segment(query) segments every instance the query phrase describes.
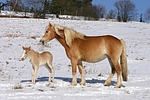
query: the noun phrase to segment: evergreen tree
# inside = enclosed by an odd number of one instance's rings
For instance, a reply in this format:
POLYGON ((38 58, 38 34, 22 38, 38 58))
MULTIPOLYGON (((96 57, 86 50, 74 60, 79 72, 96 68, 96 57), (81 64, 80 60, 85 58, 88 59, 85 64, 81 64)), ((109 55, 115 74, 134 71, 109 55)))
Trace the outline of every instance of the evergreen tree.
POLYGON ((52 2, 50 6, 50 12, 54 14, 61 14, 59 15, 63 14, 68 15, 72 15, 76 16, 74 15, 82 16, 91 17, 93 16, 92 1, 93 0, 68 0, 70 1, 66 0, 52 0, 52 2))
POLYGON ((140 18, 140 22, 143 22, 142 15, 141 13, 140 18))

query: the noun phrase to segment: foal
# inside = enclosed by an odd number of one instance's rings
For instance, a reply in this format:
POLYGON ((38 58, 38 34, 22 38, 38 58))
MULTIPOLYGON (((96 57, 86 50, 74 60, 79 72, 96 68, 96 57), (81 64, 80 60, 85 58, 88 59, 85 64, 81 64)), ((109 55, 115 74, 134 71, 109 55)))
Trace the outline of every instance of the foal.
POLYGON ((32 65, 32 83, 35 84, 36 76, 37 76, 37 72, 40 66, 45 66, 48 70, 50 72, 49 76, 49 80, 48 81, 54 82, 54 69, 52 65, 52 61, 53 57, 51 53, 49 52, 45 52, 39 53, 31 49, 31 47, 23 47, 22 45, 23 50, 23 54, 21 59, 22 61, 26 59, 28 56, 30 60, 30 62, 32 65))

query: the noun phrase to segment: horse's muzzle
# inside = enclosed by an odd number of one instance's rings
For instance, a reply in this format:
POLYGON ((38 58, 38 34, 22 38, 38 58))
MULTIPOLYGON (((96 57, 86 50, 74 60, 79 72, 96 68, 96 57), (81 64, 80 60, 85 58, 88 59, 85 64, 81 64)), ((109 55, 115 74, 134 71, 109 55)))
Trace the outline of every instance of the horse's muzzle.
POLYGON ((42 39, 38 42, 41 42, 44 46, 45 43, 46 42, 42 39))

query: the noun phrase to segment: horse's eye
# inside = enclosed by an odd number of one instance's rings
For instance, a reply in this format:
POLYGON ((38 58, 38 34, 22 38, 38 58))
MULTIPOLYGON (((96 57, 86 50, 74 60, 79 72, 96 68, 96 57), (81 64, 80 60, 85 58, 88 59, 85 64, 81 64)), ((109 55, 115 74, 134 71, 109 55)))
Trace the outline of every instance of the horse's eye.
POLYGON ((45 32, 48 33, 48 31, 45 32))
POLYGON ((24 53, 27 54, 27 52, 24 53))

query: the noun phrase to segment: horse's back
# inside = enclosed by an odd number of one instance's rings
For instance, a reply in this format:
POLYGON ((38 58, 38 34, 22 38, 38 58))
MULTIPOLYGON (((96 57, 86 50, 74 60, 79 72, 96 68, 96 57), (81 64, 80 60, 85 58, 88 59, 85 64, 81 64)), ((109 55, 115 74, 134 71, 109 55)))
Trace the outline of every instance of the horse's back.
POLYGON ((47 51, 43 52, 40 54, 40 55, 45 58, 45 57, 48 58, 52 58, 53 57, 51 53, 47 51))
POLYGON ((94 49, 94 50, 99 48, 102 49, 116 48, 122 46, 121 40, 113 36, 109 35, 106 35, 102 36, 86 36, 85 39, 81 40, 81 41, 76 43, 76 45, 79 45, 81 47, 86 47, 84 48, 88 47, 88 49, 94 49))
POLYGON ((117 38, 111 35, 105 35, 100 37, 104 38, 105 41, 109 43, 113 43, 114 42, 118 44, 119 43, 121 43, 120 39, 117 38))
POLYGON ((46 51, 41 53, 40 52, 40 56, 39 59, 40 57, 39 61, 40 60, 43 62, 48 62, 48 61, 52 62, 53 57, 51 53, 46 51))

